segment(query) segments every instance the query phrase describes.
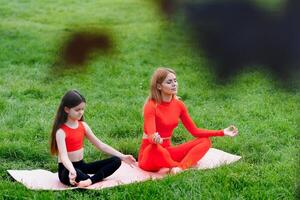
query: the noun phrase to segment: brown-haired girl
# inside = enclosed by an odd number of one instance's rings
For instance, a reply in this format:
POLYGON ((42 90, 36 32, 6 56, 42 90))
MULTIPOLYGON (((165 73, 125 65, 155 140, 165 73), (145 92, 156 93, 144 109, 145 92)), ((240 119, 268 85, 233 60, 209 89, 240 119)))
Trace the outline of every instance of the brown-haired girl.
POLYGON ((81 187, 86 187, 92 184, 100 181, 114 173, 121 165, 121 160, 131 165, 135 165, 135 159, 130 155, 125 155, 99 140, 94 134, 86 122, 84 122, 83 117, 86 101, 84 97, 76 90, 70 90, 63 96, 56 115, 51 134, 51 155, 58 155, 58 173, 60 181, 65 184, 81 187), (108 154, 113 155, 113 157, 106 159, 90 163, 84 162, 83 157, 84 152, 83 143, 85 137, 97 148, 108 154), (91 176, 88 174, 95 174, 91 176))

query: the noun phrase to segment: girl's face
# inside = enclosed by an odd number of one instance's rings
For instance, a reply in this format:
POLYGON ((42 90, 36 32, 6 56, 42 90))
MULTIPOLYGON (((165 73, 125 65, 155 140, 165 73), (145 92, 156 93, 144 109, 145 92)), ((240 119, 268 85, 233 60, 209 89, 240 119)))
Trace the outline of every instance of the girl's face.
POLYGON ((158 85, 158 89, 163 93, 167 95, 176 95, 177 93, 178 84, 176 78, 176 77, 173 73, 169 73, 165 79, 162 83, 158 85))
POLYGON ((73 120, 80 120, 82 117, 84 113, 85 106, 85 102, 83 102, 78 105, 72 108, 69 108, 65 107, 65 111, 68 115, 68 119, 69 118, 73 120))

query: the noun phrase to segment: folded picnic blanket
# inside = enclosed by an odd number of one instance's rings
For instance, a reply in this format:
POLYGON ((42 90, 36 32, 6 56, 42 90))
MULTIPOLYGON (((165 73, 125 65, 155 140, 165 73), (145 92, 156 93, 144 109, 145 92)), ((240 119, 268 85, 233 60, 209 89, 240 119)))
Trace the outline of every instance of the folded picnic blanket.
MULTIPOLYGON (((59 181, 57 172, 55 173, 46 170, 40 169, 36 169, 34 170, 7 170, 10 175, 17 181, 25 185, 27 188, 37 190, 60 190, 75 189, 78 187, 70 187, 63 184, 59 181)), ((149 180, 160 179, 167 175, 166 174, 154 173, 145 171, 136 166, 132 167, 123 162, 120 167, 114 174, 113 174, 102 181, 94 184, 85 189, 99 189, 111 187, 138 182, 149 180)), ((198 162, 195 168, 198 169, 210 169, 229 164, 237 161, 242 157, 235 155, 231 154, 211 147, 204 157, 200 160, 198 162)))

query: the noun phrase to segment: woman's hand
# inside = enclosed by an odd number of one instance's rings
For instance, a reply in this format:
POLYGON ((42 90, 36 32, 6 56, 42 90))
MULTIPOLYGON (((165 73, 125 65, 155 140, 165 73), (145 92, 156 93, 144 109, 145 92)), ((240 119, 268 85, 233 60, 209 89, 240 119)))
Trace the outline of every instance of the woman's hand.
POLYGON ((230 126, 224 129, 224 135, 226 135, 232 137, 236 136, 238 134, 238 130, 235 126, 231 125, 230 126))
POLYGON ((75 170, 71 172, 70 170, 69 175, 69 180, 71 185, 77 185, 77 182, 75 180, 77 176, 77 174, 75 170))
POLYGON ((136 162, 135 158, 131 155, 122 155, 124 156, 120 157, 122 161, 123 161, 131 166, 131 167, 136 166, 136 162))
POLYGON ((154 133, 152 137, 152 141, 156 144, 162 144, 163 142, 163 140, 157 131, 156 133, 154 133))

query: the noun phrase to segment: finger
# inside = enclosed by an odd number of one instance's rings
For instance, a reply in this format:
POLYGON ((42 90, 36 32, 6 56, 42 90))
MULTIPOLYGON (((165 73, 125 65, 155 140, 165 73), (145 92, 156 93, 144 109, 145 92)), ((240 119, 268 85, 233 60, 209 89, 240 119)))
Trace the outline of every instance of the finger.
POLYGON ((161 144, 161 140, 162 140, 159 136, 157 139, 157 144, 161 144))
POLYGON ((229 126, 229 131, 234 131, 235 129, 236 128, 232 125, 229 126))
POLYGON ((153 138, 153 140, 156 144, 157 142, 157 138, 156 134, 153 138))
POLYGON ((131 157, 131 161, 134 162, 136 162, 136 159, 133 157, 131 157))
POLYGON ((129 163, 130 167, 134 168, 136 166, 135 163, 130 163, 130 165, 129 163))
POLYGON ((136 162, 132 160, 128 160, 127 164, 131 167, 134 168, 132 167, 136 166, 136 162))
POLYGON ((158 136, 156 139, 156 143, 159 143, 160 139, 158 136))

